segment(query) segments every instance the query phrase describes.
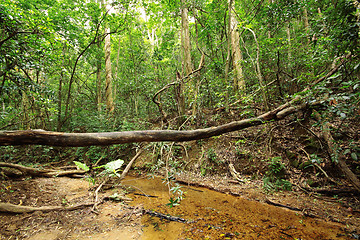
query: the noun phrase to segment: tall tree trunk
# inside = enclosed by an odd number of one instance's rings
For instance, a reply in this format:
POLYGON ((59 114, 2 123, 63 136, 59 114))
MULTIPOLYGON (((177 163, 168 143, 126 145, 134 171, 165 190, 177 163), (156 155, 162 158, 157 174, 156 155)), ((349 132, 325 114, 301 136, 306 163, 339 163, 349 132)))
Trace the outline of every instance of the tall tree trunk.
POLYGON ((236 93, 239 91, 243 92, 245 89, 245 83, 242 66, 243 57, 242 54, 239 44, 240 42, 240 38, 238 30, 238 22, 236 18, 232 12, 234 8, 233 4, 233 0, 228 0, 229 11, 229 15, 230 33, 229 31, 231 42, 231 46, 233 65, 235 72, 233 82, 233 87, 236 93))
POLYGON ((227 55, 226 59, 225 70, 224 79, 226 88, 225 99, 225 111, 228 112, 229 108, 229 93, 227 88, 228 84, 229 73, 230 69, 231 57, 231 17, 232 13, 231 8, 232 4, 232 0, 229 0, 228 3, 228 24, 227 45, 227 55))
POLYGON ((189 26, 188 13, 188 9, 186 6, 185 0, 181 0, 181 5, 182 3, 181 10, 181 29, 182 59, 182 63, 183 67, 182 72, 183 70, 182 75, 186 75, 190 74, 193 70, 193 68, 191 58, 191 54, 190 35, 189 26))
POLYGON ((105 73, 106 77, 105 86, 105 94, 107 110, 109 114, 112 114, 114 110, 114 106, 112 88, 112 80, 111 63, 110 52, 111 54, 110 35, 110 28, 106 28, 105 30, 105 34, 107 34, 105 38, 105 47, 104 45, 105 53, 105 73))
MULTIPOLYGON (((193 69, 192 65, 191 56, 190 33, 189 28, 188 13, 188 9, 186 5, 186 0, 181 0, 181 44, 182 66, 182 75, 177 74, 177 78, 180 79, 178 89, 177 87, 178 111, 178 125, 182 124, 184 120, 186 101, 185 97, 184 88, 185 90, 184 82, 181 80, 183 76, 185 76, 191 73, 193 69)), ((191 80, 188 85, 190 94, 191 92, 192 94, 193 84, 191 80)))

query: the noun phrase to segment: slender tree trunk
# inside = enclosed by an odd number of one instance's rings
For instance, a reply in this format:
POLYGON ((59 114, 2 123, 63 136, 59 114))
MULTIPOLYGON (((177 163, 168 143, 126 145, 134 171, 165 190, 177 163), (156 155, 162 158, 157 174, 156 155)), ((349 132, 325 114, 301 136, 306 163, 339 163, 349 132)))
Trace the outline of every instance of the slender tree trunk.
MULTIPOLYGON (((97 85, 96 83, 97 89, 96 97, 97 99, 97 107, 99 114, 101 111, 101 81, 101 63, 100 59, 97 59, 97 66, 96 75, 97 85)), ((98 47, 100 50, 100 43, 98 43, 98 47)))
POLYGON ((360 2, 356 0, 353 0, 354 7, 356 8, 356 12, 355 15, 357 18, 357 23, 359 27, 359 33, 360 31, 360 23, 359 25, 360 19, 360 2))
MULTIPOLYGON (((268 38, 272 38, 272 35, 270 30, 269 30, 268 31, 268 38)), ((268 1, 270 5, 271 4, 273 3, 273 0, 270 0, 268 1)), ((269 23, 268 28, 270 29, 270 25, 269 23)))
MULTIPOLYGON (((102 94, 101 82, 102 84, 101 73, 101 66, 102 58, 100 53, 102 52, 101 47, 100 41, 101 39, 99 35, 97 41, 98 53, 100 54, 98 54, 96 75, 97 85, 96 83, 97 89, 96 97, 97 107, 98 112, 100 115, 101 110, 102 94)), ((97 0, 100 5, 100 9, 104 9, 104 5, 105 5, 103 0, 97 0)))
POLYGON ((228 5, 229 3, 229 15, 230 33, 229 31, 231 42, 231 46, 233 65, 235 72, 234 76, 233 87, 236 93, 239 91, 243 92, 245 89, 245 83, 242 66, 243 57, 242 54, 239 44, 240 42, 240 38, 238 30, 238 22, 236 18, 232 12, 234 7, 233 6, 233 0, 229 0, 228 5))
POLYGON ((288 45, 288 60, 290 64, 291 62, 292 56, 291 49, 292 51, 291 40, 290 26, 290 22, 289 21, 286 25, 286 30, 288 45))
POLYGON ((106 28, 105 31, 106 35, 105 40, 105 47, 104 45, 105 53, 105 73, 106 77, 105 86, 105 94, 107 110, 109 114, 112 114, 114 110, 114 106, 112 88, 112 80, 111 63, 110 52, 111 54, 110 35, 110 28, 106 28))
POLYGON ((25 91, 21 91, 22 97, 22 111, 23 115, 22 122, 22 128, 27 130, 30 129, 29 121, 28 106, 28 98, 25 91))
POLYGON ((303 10, 304 18, 304 26, 306 34, 307 39, 307 43, 309 44, 311 39, 310 38, 309 34, 310 30, 310 27, 308 19, 308 13, 306 8, 305 6, 303 10))
POLYGON ((63 69, 65 64, 65 58, 66 44, 64 44, 63 51, 63 57, 62 66, 60 74, 59 84, 58 91, 58 116, 57 127, 57 131, 61 131, 62 125, 61 117, 62 111, 62 86, 64 77, 64 73, 63 69))
POLYGON ((113 95, 114 99, 116 99, 117 91, 116 84, 118 77, 119 62, 121 46, 121 37, 119 37, 118 46, 117 54, 116 65, 114 76, 115 83, 114 84, 113 95))
POLYGON ((260 67, 260 59, 259 61, 260 49, 259 44, 257 40, 256 35, 254 31, 248 28, 247 28, 253 35, 255 43, 256 43, 256 52, 257 52, 255 64, 256 64, 256 70, 259 81, 260 87, 261 87, 262 95, 264 103, 265 109, 267 111, 269 111, 269 109, 267 97, 265 89, 264 85, 265 86, 263 78, 260 67))

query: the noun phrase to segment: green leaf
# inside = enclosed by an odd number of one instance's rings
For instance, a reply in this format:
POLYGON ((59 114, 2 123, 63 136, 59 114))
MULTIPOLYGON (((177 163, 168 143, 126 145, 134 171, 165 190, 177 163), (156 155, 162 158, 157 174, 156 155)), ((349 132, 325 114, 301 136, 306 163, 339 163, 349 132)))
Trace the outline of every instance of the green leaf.
POLYGON ((356 161, 358 160, 358 157, 356 153, 354 152, 352 152, 351 155, 352 159, 356 161))
POLYGON ((77 161, 73 161, 77 167, 87 172, 88 171, 90 170, 88 166, 85 164, 77 161))
POLYGON ((108 163, 104 166, 106 170, 112 172, 116 172, 116 170, 118 170, 123 165, 124 161, 124 160, 119 159, 108 163))
POLYGON ((338 73, 337 74, 333 74, 335 75, 328 77, 330 78, 326 78, 329 80, 334 79, 340 76, 342 74, 338 73))

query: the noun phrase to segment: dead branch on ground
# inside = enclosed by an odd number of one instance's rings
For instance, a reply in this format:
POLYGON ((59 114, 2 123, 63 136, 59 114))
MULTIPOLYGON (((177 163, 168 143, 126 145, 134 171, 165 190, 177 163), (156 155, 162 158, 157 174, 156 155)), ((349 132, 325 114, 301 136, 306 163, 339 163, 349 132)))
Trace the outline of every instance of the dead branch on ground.
POLYGON ((47 212, 52 211, 69 211, 79 209, 85 207, 91 206, 95 203, 84 203, 66 207, 67 206, 48 206, 38 207, 26 206, 18 205, 7 203, 1 203, 0 201, 0 212, 15 213, 29 213, 37 211, 47 212))
POLYGON ((77 175, 86 173, 86 171, 80 170, 61 170, 47 169, 43 169, 27 167, 21 165, 15 164, 10 163, 0 162, 0 167, 14 168, 20 171, 24 175, 28 175, 38 177, 51 177, 70 176, 77 175))

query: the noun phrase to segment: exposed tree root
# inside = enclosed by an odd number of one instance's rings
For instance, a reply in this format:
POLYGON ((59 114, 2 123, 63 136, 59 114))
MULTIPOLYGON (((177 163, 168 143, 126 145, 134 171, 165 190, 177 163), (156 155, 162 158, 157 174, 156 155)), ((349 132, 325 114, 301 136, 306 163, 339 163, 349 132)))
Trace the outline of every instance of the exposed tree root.
POLYGON ((37 211, 47 212, 52 211, 69 211, 78 209, 94 205, 94 203, 85 203, 67 207, 63 206, 51 206, 35 207, 18 205, 7 203, 1 203, 0 201, 0 212, 15 213, 29 213, 37 211))
POLYGON ((241 175, 237 172, 233 164, 231 163, 229 163, 228 166, 231 174, 233 178, 237 180, 238 182, 245 183, 245 181, 241 179, 241 175))
POLYGON ((24 175, 28 175, 38 177, 52 177, 69 176, 83 174, 87 171, 79 170, 58 170, 46 169, 42 169, 27 167, 21 165, 15 164, 10 163, 0 162, 0 167, 14 168, 20 171, 24 175))

